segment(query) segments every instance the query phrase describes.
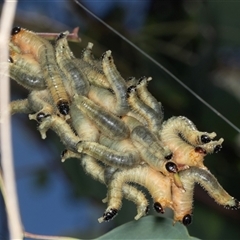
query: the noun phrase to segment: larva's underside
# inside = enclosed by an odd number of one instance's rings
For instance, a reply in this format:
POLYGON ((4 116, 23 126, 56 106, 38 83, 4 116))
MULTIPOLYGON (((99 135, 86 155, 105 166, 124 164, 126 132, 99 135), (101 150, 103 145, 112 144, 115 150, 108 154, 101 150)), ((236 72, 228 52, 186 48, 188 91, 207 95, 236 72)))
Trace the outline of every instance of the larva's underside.
POLYGON ((137 207, 136 220, 148 213, 148 202, 143 192, 138 189, 134 183, 142 186, 148 190, 154 201, 154 209, 160 213, 164 213, 166 207, 173 209, 174 215, 174 221, 179 221, 186 225, 190 224, 192 219, 192 212, 194 183, 199 183, 217 203, 231 209, 240 209, 239 202, 228 194, 221 186, 204 164, 203 159, 207 154, 219 152, 224 139, 214 140, 217 134, 198 131, 196 127, 190 120, 183 116, 175 117, 163 121, 162 105, 151 94, 147 89, 147 85, 151 78, 143 77, 138 80, 132 77, 127 80, 123 79, 115 66, 110 50, 103 54, 102 59, 98 61, 93 57, 92 50, 93 44, 89 43, 87 47, 83 52, 81 59, 75 58, 68 45, 67 38, 68 32, 60 33, 54 47, 46 40, 24 29, 17 27, 12 30, 10 63, 10 76, 30 91, 27 99, 12 102, 10 107, 12 113, 30 113, 29 118, 37 121, 42 138, 46 138, 47 129, 52 129, 59 137, 66 149, 62 155, 62 161, 72 157, 78 159, 84 169, 90 176, 106 185, 108 190, 104 201, 108 205, 105 212, 98 222, 111 220, 121 208, 123 198, 133 201, 137 207), (59 110, 62 115, 70 115, 67 119, 58 114, 59 110), (61 74, 67 78, 62 79, 61 74))

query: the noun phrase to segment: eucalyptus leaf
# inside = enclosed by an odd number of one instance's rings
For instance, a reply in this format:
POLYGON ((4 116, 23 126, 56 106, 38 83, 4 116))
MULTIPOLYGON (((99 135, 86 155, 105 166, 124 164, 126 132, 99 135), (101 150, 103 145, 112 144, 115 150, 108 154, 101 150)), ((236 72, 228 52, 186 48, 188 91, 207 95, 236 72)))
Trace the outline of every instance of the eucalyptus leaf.
POLYGON ((199 239, 190 236, 186 227, 180 223, 173 224, 173 220, 169 218, 158 217, 154 216, 148 216, 136 221, 132 221, 118 227, 98 238, 96 240, 111 239, 182 239, 186 240, 188 239, 195 240, 199 239))

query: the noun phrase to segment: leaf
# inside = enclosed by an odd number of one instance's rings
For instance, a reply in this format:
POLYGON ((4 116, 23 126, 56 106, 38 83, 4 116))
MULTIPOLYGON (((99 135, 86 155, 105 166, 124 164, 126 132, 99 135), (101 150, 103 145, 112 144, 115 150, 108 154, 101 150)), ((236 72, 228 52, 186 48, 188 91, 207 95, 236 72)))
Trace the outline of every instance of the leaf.
POLYGON ((188 232, 186 227, 181 224, 182 223, 177 223, 173 226, 173 220, 171 219, 160 217, 151 216, 147 216, 137 221, 132 221, 118 227, 98 238, 96 240, 111 239, 182 239, 186 240, 189 239, 193 240, 197 240, 197 238, 191 237, 188 232))

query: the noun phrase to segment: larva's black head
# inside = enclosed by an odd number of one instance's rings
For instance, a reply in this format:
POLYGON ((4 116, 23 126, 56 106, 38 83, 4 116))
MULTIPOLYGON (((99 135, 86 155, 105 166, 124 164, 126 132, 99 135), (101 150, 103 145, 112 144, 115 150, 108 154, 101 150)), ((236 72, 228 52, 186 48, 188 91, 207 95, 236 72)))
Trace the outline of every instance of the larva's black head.
POLYGON ((44 118, 45 118, 51 115, 47 114, 46 114, 42 112, 41 112, 37 114, 36 118, 37 122, 41 123, 43 119, 44 118))
POLYGON ((64 101, 59 101, 57 105, 57 107, 59 111, 62 115, 67 115, 68 114, 70 109, 69 106, 68 102, 64 101))
POLYGON ((222 148, 222 145, 216 145, 214 149, 214 153, 218 153, 222 148))
POLYGON ((208 143, 212 140, 211 139, 208 135, 204 134, 201 136, 201 142, 204 144, 208 143))
POLYGON ((57 41, 66 37, 66 34, 63 32, 62 32, 57 36, 56 41, 57 41))
POLYGON ((138 80, 138 84, 141 84, 145 79, 146 81, 146 77, 144 76, 142 77, 138 80))
POLYGON ((154 208, 157 213, 162 213, 163 214, 164 213, 164 209, 163 208, 159 202, 155 202, 154 204, 154 208))
POLYGON ((182 223, 186 226, 190 225, 192 221, 192 216, 189 214, 188 214, 184 216, 182 220, 182 223))
POLYGON ((173 154, 171 153, 166 156, 165 157, 166 160, 170 160, 173 156, 173 154))
POLYGON ((133 85, 127 88, 127 92, 128 94, 132 93, 136 91, 136 86, 133 85))
POLYGON ((104 221, 108 221, 112 219, 117 213, 119 211, 116 209, 110 209, 110 210, 104 213, 103 216, 104 221))
POLYGON ((63 158, 67 152, 67 149, 66 149, 64 150, 63 150, 61 154, 61 158, 63 158))
POLYGON ((167 171, 173 173, 177 173, 178 171, 177 165, 174 163, 170 161, 166 163, 165 167, 167 171))
POLYGON ((15 35, 21 31, 21 27, 17 26, 16 26, 12 28, 11 34, 12 36, 15 35))

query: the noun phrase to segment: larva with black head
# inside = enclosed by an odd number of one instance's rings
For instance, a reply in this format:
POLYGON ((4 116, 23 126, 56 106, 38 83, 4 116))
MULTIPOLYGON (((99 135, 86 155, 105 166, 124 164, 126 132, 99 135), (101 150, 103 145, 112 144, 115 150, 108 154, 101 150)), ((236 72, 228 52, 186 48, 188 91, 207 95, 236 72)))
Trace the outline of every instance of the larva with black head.
POLYGON ((165 177, 165 176, 149 167, 148 165, 142 165, 134 168, 116 172, 113 176, 108 188, 108 206, 103 216, 99 220, 100 222, 104 221, 108 221, 112 219, 116 214, 118 209, 122 208, 121 207, 123 195, 122 194, 122 186, 126 183, 136 183, 146 188, 149 191, 154 201, 155 210, 156 208, 159 212, 163 213, 165 208, 168 207, 172 208, 171 193, 171 183, 170 179, 165 177))
POLYGON ((127 87, 126 82, 122 77, 118 71, 114 63, 113 58, 111 54, 111 51, 109 50, 102 55, 102 63, 103 71, 107 78, 115 94, 116 98, 116 111, 118 112, 117 116, 122 116, 124 115, 130 110, 127 99, 127 87))
POLYGON ((69 98, 67 93, 63 84, 63 80, 61 75, 61 71, 60 71, 56 62, 55 53, 54 49, 50 42, 34 33, 25 29, 18 27, 14 27, 12 30, 11 42, 16 45, 21 49, 22 53, 28 54, 32 54, 39 63, 41 65, 45 82, 51 94, 54 103, 57 107, 59 112, 63 115, 67 115, 69 111, 69 98))
MULTIPOLYGON (((58 61, 60 62, 64 61, 64 57, 72 60, 70 64, 74 64, 74 68, 76 67, 80 73, 78 74, 82 74, 87 77, 88 80, 90 84, 108 89, 109 87, 110 89, 110 85, 106 77, 102 71, 93 65, 81 59, 76 58, 70 48, 66 37, 68 33, 69 32, 64 32, 66 33, 60 33, 57 39, 56 40, 57 46, 56 53, 58 56, 58 61), (61 56, 65 55, 62 58, 61 56)), ((87 84, 84 79, 84 84, 87 84)), ((88 86, 86 86, 87 90, 88 86)))
POLYGON ((186 225, 190 224, 191 220, 193 200, 193 194, 195 182, 199 184, 206 190, 210 197, 211 197, 219 204, 231 209, 240 209, 239 201, 238 201, 227 193, 222 187, 214 176, 208 170, 202 169, 195 167, 190 167, 190 168, 179 172, 180 178, 186 192, 181 191, 179 188, 172 184, 172 198, 174 210, 174 221, 179 221, 186 225))
MULTIPOLYGON (((85 154, 76 153, 68 150, 69 151, 64 151, 64 154, 62 156, 62 161, 64 161, 68 158, 76 158, 80 159, 80 162, 86 173, 90 175, 95 179, 107 185, 111 180, 113 174, 116 170, 116 168, 112 167, 102 167, 104 166, 97 161, 97 160, 90 156, 85 154)), ((134 202, 137 206, 137 214, 135 217, 136 220, 147 214, 148 206, 148 202, 144 194, 139 190, 134 187, 127 184, 124 184, 123 188, 123 192, 124 198, 134 202)), ((90 134, 92 139, 92 132, 91 128, 79 128, 76 130, 79 136, 86 137, 86 139, 89 139, 90 134), (88 131, 88 133, 85 132, 88 131)), ((76 108, 75 110, 71 105, 70 112, 72 118, 73 120, 74 116, 71 113, 75 113, 76 108)), ((82 123, 87 119, 82 119, 75 122, 79 124, 82 123)))
POLYGON ((147 123, 149 128, 155 133, 158 133, 160 129, 161 126, 162 116, 160 116, 150 107, 141 100, 137 95, 136 87, 134 86, 132 86, 127 89, 128 94, 128 103, 130 106, 133 112, 137 113, 145 119, 147 123))
POLYGON ((146 104, 153 109, 156 113, 160 122, 162 122, 164 117, 163 111, 163 107, 161 103, 157 101, 157 99, 149 92, 147 88, 148 82, 152 79, 151 77, 147 78, 148 77, 143 77, 138 80, 138 84, 136 86, 137 93, 140 99, 146 104))
POLYGON ((89 91, 89 86, 90 88, 89 82, 85 74, 81 71, 79 71, 79 69, 77 65, 73 60, 72 62, 73 55, 69 50, 67 39, 67 37, 69 34, 68 30, 65 32, 59 34, 59 35, 55 41, 55 45, 56 59, 59 66, 65 75, 67 79, 64 82, 65 85, 70 85, 69 87, 71 90, 71 95, 77 94, 82 95, 87 95, 89 91))
POLYGON ((223 140, 222 138, 217 141, 212 140, 216 135, 215 133, 211 133, 201 132, 197 130, 195 126, 190 120, 185 117, 179 116, 181 117, 173 117, 163 122, 162 127, 159 133, 160 139, 163 146, 167 146, 173 153, 174 162, 176 163, 179 169, 183 169, 189 166, 197 166, 205 169, 203 162, 205 156, 210 153, 217 152, 221 147, 223 140), (203 136, 204 136, 200 142, 199 140, 203 136), (207 137, 209 141, 205 141, 207 137))

